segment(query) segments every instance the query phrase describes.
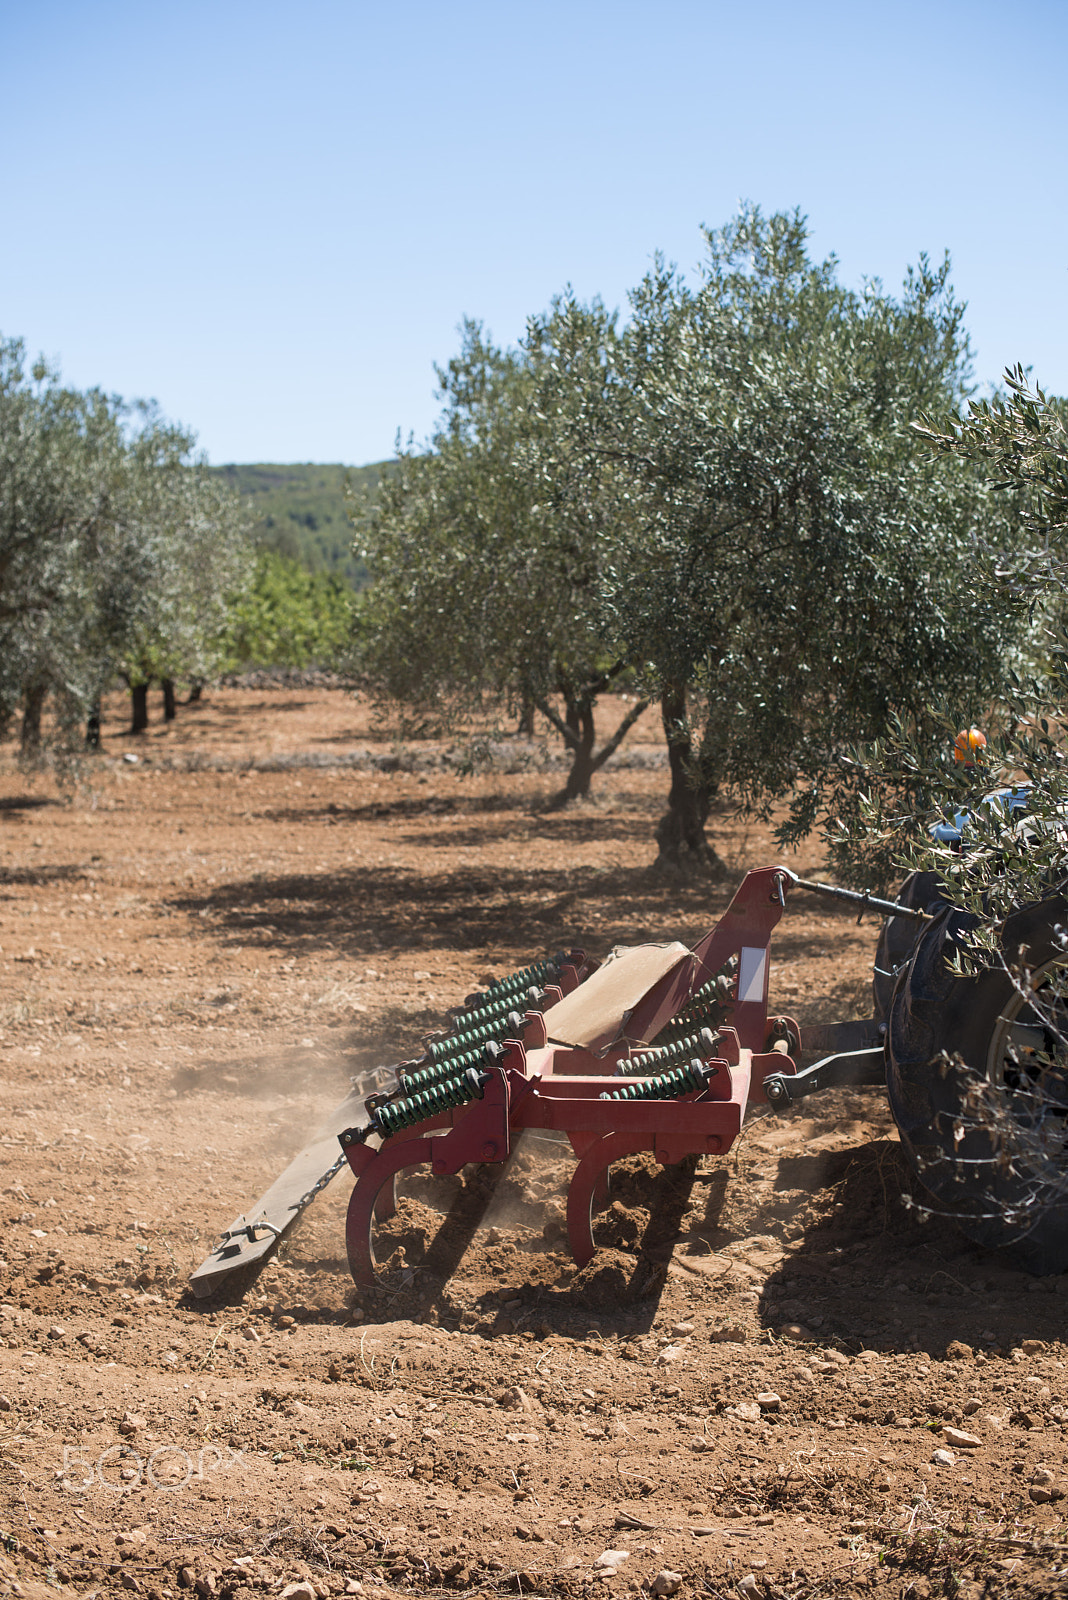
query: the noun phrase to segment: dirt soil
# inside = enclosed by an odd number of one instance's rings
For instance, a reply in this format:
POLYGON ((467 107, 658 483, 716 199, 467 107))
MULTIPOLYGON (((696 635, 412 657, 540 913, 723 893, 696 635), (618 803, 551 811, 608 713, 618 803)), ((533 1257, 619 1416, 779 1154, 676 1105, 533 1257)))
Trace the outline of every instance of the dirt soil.
MULTIPOLYGON (((1064 1278, 1034 1280, 902 1204, 911 1188, 882 1091, 827 1092, 785 1116, 754 1116, 730 1155, 663 1172, 637 1157, 617 1167, 594 1263, 576 1272, 560 1227, 571 1158, 554 1136, 525 1135, 508 1165, 406 1181, 397 1218, 379 1231, 380 1289, 356 1292, 344 1256, 347 1174, 337 1177, 254 1280, 207 1302, 188 1293, 187 1276, 361 1073, 418 1053, 421 1039, 473 987, 564 945, 697 937, 718 917, 746 868, 775 859, 766 828, 721 814, 713 830, 731 873, 723 885, 677 888, 648 874, 667 775, 651 718, 629 761, 600 775, 592 802, 551 814, 542 807, 560 780, 533 748, 465 777, 434 746, 400 747, 375 736, 364 711, 341 691, 217 691, 135 742, 122 737, 123 704, 110 704, 103 751, 72 796, 17 771, 10 745, 0 751, 0 1594, 289 1595, 438 1592, 806 1597, 859 1594, 980 1596, 1068 1594, 1068 1382, 1064 1278)), ((803 1024, 866 1015, 876 926, 826 902, 794 896, 773 945, 772 1002, 803 1024)), ((814 850, 790 864, 818 871, 814 850)))

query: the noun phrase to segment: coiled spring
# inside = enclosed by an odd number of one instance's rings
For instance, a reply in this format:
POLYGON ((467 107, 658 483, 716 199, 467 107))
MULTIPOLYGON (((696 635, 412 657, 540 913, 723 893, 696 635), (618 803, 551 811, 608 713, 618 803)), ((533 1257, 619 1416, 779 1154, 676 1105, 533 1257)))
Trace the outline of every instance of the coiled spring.
POLYGON ((524 990, 519 990, 479 1009, 456 1014, 456 1026, 468 1030, 502 1018, 513 1010, 536 1009, 545 997, 544 989, 533 985, 524 990))
POLYGON ((409 1094, 415 1091, 428 1089, 453 1077, 465 1070, 476 1067, 483 1061, 487 1045, 498 1044, 502 1041, 491 1037, 478 1046, 467 1049, 458 1054, 417 1069, 403 1072, 399 1094, 409 1094))
POLYGON ((704 1065, 698 1058, 672 1071, 638 1081, 627 1082, 616 1089, 602 1094, 601 1099, 628 1101, 670 1099, 704 1088, 716 1069, 704 1065))
POLYGON ((371 1115, 371 1129, 386 1137, 451 1108, 462 1106, 482 1097, 490 1074, 470 1068, 465 1071, 414 1094, 409 1094, 378 1107, 371 1115))
POLYGON ((657 1069, 669 1068, 678 1062, 699 1054, 706 1057, 713 1055, 717 1041, 711 1030, 706 1028, 665 1045, 659 1045, 621 1062, 618 1069, 620 1075, 626 1077, 642 1077, 657 1069))
POLYGON ((469 1030, 451 1035, 446 1039, 435 1041, 426 1048, 433 1065, 454 1061, 462 1054, 502 1036, 508 1036, 517 1031, 522 1019, 516 1012, 494 1019, 469 1030), (512 1016, 518 1017, 518 1025, 511 1023, 512 1016))
POLYGON ((516 996, 524 989, 533 986, 542 986, 556 976, 560 965, 566 958, 562 951, 558 956, 545 959, 491 983, 471 999, 471 1003, 460 1009, 457 1014, 458 1018, 464 1018, 471 1012, 477 1011, 498 1000, 516 996))

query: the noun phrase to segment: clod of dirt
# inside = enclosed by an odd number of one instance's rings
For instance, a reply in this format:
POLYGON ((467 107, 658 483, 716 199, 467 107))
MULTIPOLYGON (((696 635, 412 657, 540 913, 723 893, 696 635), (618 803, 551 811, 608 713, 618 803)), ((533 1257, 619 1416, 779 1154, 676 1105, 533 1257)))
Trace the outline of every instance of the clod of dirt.
POLYGON ((577 1272, 570 1286, 570 1294, 575 1303, 589 1310, 604 1311, 615 1309, 622 1303, 639 1297, 651 1276, 634 1257, 616 1250, 600 1250, 588 1264, 577 1272))

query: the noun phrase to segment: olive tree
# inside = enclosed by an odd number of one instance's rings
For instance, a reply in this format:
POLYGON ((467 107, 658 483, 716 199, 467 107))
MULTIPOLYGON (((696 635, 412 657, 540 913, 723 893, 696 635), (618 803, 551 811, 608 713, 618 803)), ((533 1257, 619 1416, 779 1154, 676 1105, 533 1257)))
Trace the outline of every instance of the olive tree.
POLYGON ((856 293, 838 283, 835 260, 810 261, 804 218, 746 208, 726 228, 707 232, 707 259, 696 287, 659 260, 631 299, 631 316, 613 351, 619 381, 569 397, 573 466, 566 480, 578 499, 612 481, 629 533, 604 573, 613 647, 640 668, 649 691, 659 693, 671 764, 670 805, 657 830, 660 868, 683 873, 718 869, 704 827, 716 789, 763 811, 789 796, 783 842, 794 842, 835 809, 847 771, 840 762, 849 741, 877 735, 895 717, 923 721, 931 697, 955 695, 966 706, 994 690, 1013 625, 968 578, 980 539, 1005 518, 968 461, 931 458, 909 426, 922 409, 957 403, 967 391, 970 351, 945 264, 935 269, 923 257, 896 299, 875 282, 856 293))
POLYGON ((969 580, 987 608, 1001 618, 1006 638, 1023 637, 1022 647, 1008 663, 997 693, 973 708, 988 740, 978 759, 966 764, 954 759, 953 736, 963 721, 958 704, 933 701, 926 727, 906 719, 893 720, 881 739, 855 751, 850 800, 827 833, 833 856, 855 875, 882 880, 909 868, 936 871, 946 893, 978 920, 978 942, 991 950, 997 927, 1021 901, 1042 899, 1051 885, 1068 877, 1068 843, 1063 822, 1068 802, 1068 767, 1064 746, 1064 708, 1068 700, 1068 431, 1065 402, 1047 395, 1018 366, 1005 372, 1003 391, 991 401, 972 401, 963 412, 925 414, 914 426, 915 437, 943 462, 965 463, 983 476, 987 493, 1003 502, 1009 515, 989 528, 969 568, 969 580), (929 830, 964 809, 969 813, 967 852, 936 842, 929 830), (1007 784, 1026 787, 1025 821, 1009 815, 1002 803, 976 803, 1007 784))
MULTIPOLYGON (((559 802, 587 793, 592 776, 618 747, 645 705, 639 700, 610 739, 597 749, 595 712, 598 697, 619 680, 628 663, 613 654, 605 627, 604 550, 587 506, 545 494, 535 462, 558 418, 538 406, 549 352, 544 339, 532 337, 520 351, 503 351, 491 343, 477 324, 467 322, 460 353, 438 374, 444 409, 438 431, 425 449, 400 450, 397 470, 383 480, 378 503, 359 529, 356 548, 371 570, 372 584, 361 600, 355 658, 365 681, 384 707, 401 707, 408 727, 443 728, 470 716, 493 717, 502 706, 515 715, 535 706, 559 733, 570 756, 570 769, 559 802)), ((605 373, 616 338, 614 319, 596 304, 583 311, 582 339, 575 343, 592 366, 605 373)))
POLYGON ((192 457, 193 436, 162 421, 152 407, 132 408, 94 388, 84 392, 62 385, 57 373, 39 360, 27 374, 23 344, 11 339, 0 341, 0 723, 6 724, 21 704, 23 749, 31 755, 41 746, 44 701, 51 695, 53 743, 69 748, 98 705, 102 689, 120 672, 141 696, 149 678, 206 675, 218 656, 230 596, 246 581, 247 517, 239 502, 192 457))
POLYGON ((96 626, 94 590, 98 554, 108 535, 122 490, 125 462, 121 403, 95 389, 84 393, 62 386, 56 373, 39 360, 28 374, 21 340, 0 340, 0 723, 7 724, 20 702, 23 709, 23 746, 30 754, 40 745, 42 707, 51 692, 60 728, 67 734, 79 723, 108 669, 106 650, 96 626))
POLYGON ((133 707, 132 732, 141 732, 147 724, 146 696, 149 683, 159 681, 166 691, 177 680, 202 681, 212 676, 225 658, 231 607, 250 582, 253 558, 249 537, 250 514, 241 501, 194 456, 195 435, 162 420, 152 408, 142 408, 141 424, 127 448, 122 489, 98 573, 98 606, 114 665, 131 690, 133 707))

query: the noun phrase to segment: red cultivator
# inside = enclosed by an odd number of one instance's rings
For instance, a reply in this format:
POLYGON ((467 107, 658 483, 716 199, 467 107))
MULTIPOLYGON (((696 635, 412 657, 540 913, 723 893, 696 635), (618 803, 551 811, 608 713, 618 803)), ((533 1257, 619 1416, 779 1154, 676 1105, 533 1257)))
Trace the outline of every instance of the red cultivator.
POLYGON ((882 1081, 883 1053, 874 1021, 847 1023, 801 1032, 791 1018, 768 1016, 769 944, 792 887, 812 889, 900 915, 924 918, 924 913, 799 879, 782 866, 750 871, 718 924, 692 950, 679 943, 642 945, 616 951, 599 965, 577 951, 516 974, 469 998, 449 1035, 429 1043, 424 1059, 398 1067, 396 1085, 363 1101, 366 1122, 353 1124, 362 1095, 355 1089, 271 1189, 229 1229, 190 1282, 198 1294, 209 1293, 225 1275, 260 1258, 347 1161, 356 1179, 348 1210, 346 1240, 350 1269, 358 1285, 374 1284, 372 1220, 393 1214, 395 1177, 406 1168, 427 1164, 436 1175, 455 1174, 468 1163, 505 1161, 522 1128, 551 1129, 566 1134, 578 1159, 569 1190, 567 1216, 570 1249, 580 1266, 594 1255, 591 1215, 607 1198, 609 1167, 624 1156, 650 1150, 661 1164, 674 1164, 688 1156, 726 1153, 737 1136, 751 1102, 781 1107, 830 1082, 882 1081), (801 1070, 803 1058, 828 1050, 836 1052, 801 1070), (343 1155, 328 1166, 328 1153, 339 1138, 343 1155))

